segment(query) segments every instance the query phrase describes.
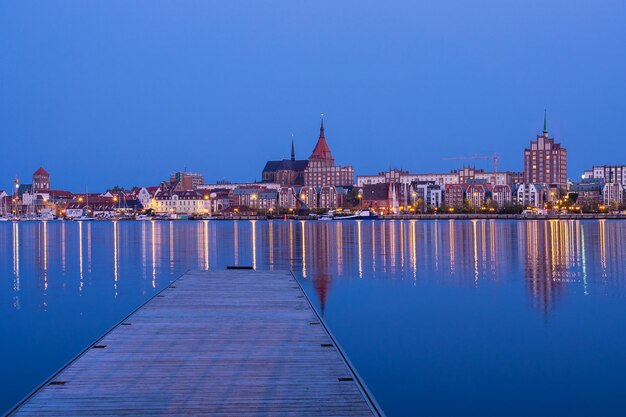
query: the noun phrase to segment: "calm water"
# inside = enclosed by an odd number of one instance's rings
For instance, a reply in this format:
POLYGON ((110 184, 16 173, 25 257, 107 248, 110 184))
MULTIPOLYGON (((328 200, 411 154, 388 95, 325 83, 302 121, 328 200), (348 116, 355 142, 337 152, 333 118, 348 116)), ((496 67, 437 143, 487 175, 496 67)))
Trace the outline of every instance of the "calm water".
POLYGON ((296 274, 388 416, 527 415, 539 416, 626 415, 626 277, 626 222, 612 221, 454 221, 304 222, 264 221, 219 222, 29 222, 0 224, 0 412, 6 410, 140 304, 188 269, 221 269, 230 264, 253 265, 258 269, 291 269, 296 274))

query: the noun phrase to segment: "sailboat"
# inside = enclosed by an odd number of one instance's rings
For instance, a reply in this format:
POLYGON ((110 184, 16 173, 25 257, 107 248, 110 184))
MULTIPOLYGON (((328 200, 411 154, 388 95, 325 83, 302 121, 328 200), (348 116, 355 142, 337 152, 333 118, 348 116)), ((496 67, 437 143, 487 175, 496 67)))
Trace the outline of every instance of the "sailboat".
POLYGON ((90 217, 89 208, 89 199, 88 188, 86 188, 86 204, 84 210, 83 208, 83 213, 81 216, 73 218, 73 220, 78 221, 91 221, 95 220, 91 215, 90 217))

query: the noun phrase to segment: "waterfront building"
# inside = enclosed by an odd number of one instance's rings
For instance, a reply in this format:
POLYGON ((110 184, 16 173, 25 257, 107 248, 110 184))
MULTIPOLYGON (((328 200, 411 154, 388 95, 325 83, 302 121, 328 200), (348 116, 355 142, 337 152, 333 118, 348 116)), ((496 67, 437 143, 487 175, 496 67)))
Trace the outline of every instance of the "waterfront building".
POLYGON ((447 206, 452 208, 459 209, 464 207, 464 204, 467 197, 467 186, 464 184, 446 184, 445 189, 444 200, 447 206))
POLYGON ((288 211, 292 211, 297 208, 298 200, 298 196, 297 198, 298 190, 294 187, 288 186, 286 187, 281 187, 278 192, 278 204, 279 208, 288 211))
POLYGON ((475 182, 467 183, 466 186, 466 197, 472 208, 477 209, 481 208, 487 204, 488 200, 491 200, 492 196, 492 185, 485 182, 475 182))
POLYGON ((150 207, 150 201, 155 195, 159 188, 158 186, 149 186, 147 187, 136 187, 132 189, 129 193, 129 197, 138 199, 142 206, 146 208, 150 207))
POLYGON ((325 137, 323 118, 320 127, 320 134, 316 145, 312 153, 309 158, 308 163, 304 171, 304 185, 308 187, 347 186, 352 186, 354 182, 354 171, 352 166, 336 166, 331 152, 325 137))
POLYGON ((430 182, 443 187, 450 184, 459 184, 467 182, 469 180, 482 180, 495 185, 505 185, 512 184, 514 177, 519 173, 510 172, 506 171, 502 172, 487 172, 483 169, 478 169, 474 167, 464 167, 457 170, 453 170, 448 173, 438 173, 412 174, 406 171, 394 169, 384 172, 380 172, 376 175, 361 175, 357 176, 356 181, 357 186, 361 187, 367 184, 374 184, 394 182, 408 185, 418 182, 430 182))
POLYGON ((198 190, 198 192, 202 194, 206 204, 208 201, 210 213, 219 213, 230 208, 232 200, 231 197, 232 190, 222 189, 214 189, 210 190, 198 190))
POLYGON ((524 184, 548 184, 549 186, 563 190, 567 190, 567 150, 558 143, 556 143, 554 138, 549 138, 547 123, 547 118, 544 113, 544 124, 543 133, 537 136, 535 141, 531 141, 530 146, 524 150, 524 184))
POLYGON ((589 170, 585 170, 582 175, 583 180, 592 178, 595 179, 602 179, 606 183, 618 183, 626 186, 626 165, 603 165, 601 166, 594 166, 589 170))
POLYGON ((523 183, 518 186, 516 198, 518 203, 526 206, 538 208, 543 208, 547 200, 550 189, 546 184, 523 183))
POLYGON ((603 178, 588 178, 590 179, 585 179, 580 182, 574 183, 570 186, 569 191, 568 198, 576 202, 576 205, 581 206, 587 209, 594 209, 603 203, 603 192, 605 184, 603 178))
POLYGON ((50 175, 43 167, 39 167, 39 169, 33 173, 32 180, 32 187, 33 191, 37 192, 46 191, 50 190, 50 175))
POLYGON ((493 185, 492 198, 495 203, 496 203, 497 207, 504 207, 508 206, 512 204, 512 189, 510 185, 493 185))
POLYGON ((363 208, 366 208, 382 214, 390 213, 390 208, 392 204, 392 197, 390 194, 390 185, 385 183, 375 183, 373 184, 366 184, 361 187, 362 195, 361 204, 363 208))
POLYGON ((271 161, 267 161, 262 173, 262 182, 277 183, 283 186, 300 186, 304 185, 304 172, 308 165, 309 161, 307 160, 296 160, 294 143, 292 138, 291 149, 291 158, 287 159, 271 161))
POLYGON ((195 214, 208 214, 211 208, 209 198, 195 190, 183 191, 176 191, 169 187, 162 185, 159 191, 157 191, 151 201, 150 206, 156 213, 164 214, 190 215, 195 214))
POLYGON ((232 195, 232 207, 239 208, 249 209, 257 211, 272 211, 278 208, 278 191, 272 189, 268 189, 261 186, 256 186, 252 187, 239 187, 233 190, 232 195))
POLYGON ((188 191, 197 189, 200 186, 204 184, 204 178, 203 174, 183 171, 184 172, 175 172, 171 174, 170 179, 170 184, 175 185, 180 184, 176 189, 176 191, 188 191))
POLYGON ((614 208, 619 208, 626 200, 625 194, 626 192, 626 186, 620 183, 605 183, 602 192, 602 200, 604 205, 614 208))
POLYGON ((279 190, 282 186, 278 183, 267 183, 265 182, 261 183, 257 182, 235 183, 221 181, 216 183, 210 184, 205 184, 198 186, 197 190, 206 190, 210 191, 221 190, 227 190, 231 191, 237 188, 242 187, 262 187, 268 189, 279 190))
POLYGON ((411 204, 418 210, 426 211, 430 208, 439 208, 443 201, 443 190, 441 186, 431 181, 416 181, 411 184, 411 204))

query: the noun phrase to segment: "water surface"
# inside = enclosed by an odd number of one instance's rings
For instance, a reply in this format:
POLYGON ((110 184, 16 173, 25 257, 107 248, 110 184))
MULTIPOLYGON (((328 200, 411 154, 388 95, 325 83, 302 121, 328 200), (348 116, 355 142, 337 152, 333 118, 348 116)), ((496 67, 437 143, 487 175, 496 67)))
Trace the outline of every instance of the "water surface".
POLYGON ((227 265, 252 265, 258 269, 293 270, 388 416, 419 415, 433 416, 484 415, 582 416, 626 414, 626 401, 622 394, 626 384, 626 334, 622 320, 626 316, 625 265, 626 223, 618 221, 472 221, 438 221, 310 222, 288 221, 62 222, 0 223, 0 367, 3 377, 0 383, 0 413, 12 405, 142 303, 188 269, 222 269, 227 265))

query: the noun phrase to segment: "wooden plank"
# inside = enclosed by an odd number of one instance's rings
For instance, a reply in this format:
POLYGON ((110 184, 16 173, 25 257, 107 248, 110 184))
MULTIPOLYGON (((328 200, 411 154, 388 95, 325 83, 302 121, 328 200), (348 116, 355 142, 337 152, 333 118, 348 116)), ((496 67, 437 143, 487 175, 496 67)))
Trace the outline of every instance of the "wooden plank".
POLYGON ((321 319, 316 313, 296 279, 288 272, 264 272, 243 270, 188 272, 144 305, 103 337, 17 407, 11 414, 17 416, 33 415, 54 416, 104 415, 293 416, 374 416, 383 414, 321 319))

